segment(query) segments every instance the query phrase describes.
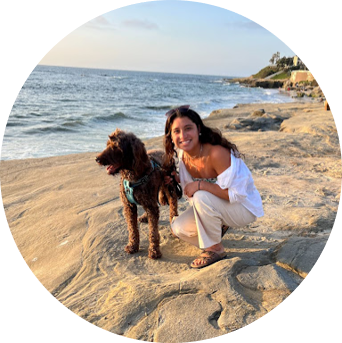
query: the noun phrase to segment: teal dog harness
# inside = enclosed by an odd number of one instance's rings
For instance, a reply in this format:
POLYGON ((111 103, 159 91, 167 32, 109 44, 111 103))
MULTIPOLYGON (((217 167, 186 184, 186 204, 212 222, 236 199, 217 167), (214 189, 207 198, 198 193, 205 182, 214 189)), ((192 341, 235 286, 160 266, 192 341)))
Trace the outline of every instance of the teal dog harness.
POLYGON ((134 188, 138 187, 147 183, 151 174, 152 173, 154 169, 160 169, 160 165, 155 162, 156 161, 151 160, 152 169, 151 173, 138 180, 137 182, 133 183, 132 183, 126 179, 123 180, 123 184, 126 197, 129 202, 136 205, 140 205, 139 204, 135 199, 133 194, 134 188))

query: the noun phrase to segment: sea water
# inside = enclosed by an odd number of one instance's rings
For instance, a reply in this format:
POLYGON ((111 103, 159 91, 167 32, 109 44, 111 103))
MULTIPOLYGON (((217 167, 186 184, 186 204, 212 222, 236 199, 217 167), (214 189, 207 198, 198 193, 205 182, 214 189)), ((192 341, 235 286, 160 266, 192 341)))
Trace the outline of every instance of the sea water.
POLYGON ((164 135, 165 113, 169 110, 180 105, 188 104, 205 119, 215 109, 230 108, 239 103, 281 103, 294 101, 293 99, 282 94, 278 90, 244 87, 238 83, 226 82, 231 77, 226 75, 218 76, 128 71, 42 66, 38 65, 32 72, 22 87, 9 116, 2 145, 1 159, 5 160, 54 156, 85 152, 98 152, 104 149, 109 134, 117 128, 135 133, 141 140, 164 135))

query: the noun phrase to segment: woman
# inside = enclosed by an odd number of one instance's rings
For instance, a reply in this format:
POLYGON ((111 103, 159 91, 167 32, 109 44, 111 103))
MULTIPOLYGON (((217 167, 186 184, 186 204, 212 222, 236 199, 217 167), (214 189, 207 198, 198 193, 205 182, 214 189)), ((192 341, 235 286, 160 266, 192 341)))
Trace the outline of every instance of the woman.
MULTIPOLYGON (((179 216, 174 218, 171 227, 173 234, 183 240, 204 250, 200 256, 191 263, 191 268, 202 268, 222 259, 226 256, 221 240, 228 226, 233 227, 242 227, 253 222, 259 217, 263 216, 263 211, 261 197, 254 185, 252 175, 242 159, 236 145, 223 138, 219 130, 212 129, 204 125, 199 115, 191 109, 189 105, 185 105, 172 110, 166 113, 167 119, 165 127, 164 145, 166 154, 165 153, 164 166, 172 166, 174 154, 178 155, 175 148, 179 149, 179 177, 174 171, 173 176, 181 184, 184 194, 192 206, 179 216)), ((171 178, 166 177, 166 182, 170 182, 171 178)))

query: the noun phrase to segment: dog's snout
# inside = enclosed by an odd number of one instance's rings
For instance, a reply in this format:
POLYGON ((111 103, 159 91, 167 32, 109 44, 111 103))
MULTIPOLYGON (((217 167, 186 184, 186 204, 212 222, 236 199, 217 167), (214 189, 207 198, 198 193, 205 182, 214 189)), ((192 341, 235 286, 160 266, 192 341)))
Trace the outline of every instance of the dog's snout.
POLYGON ((99 163, 100 163, 100 158, 97 156, 95 159, 96 162, 99 163))

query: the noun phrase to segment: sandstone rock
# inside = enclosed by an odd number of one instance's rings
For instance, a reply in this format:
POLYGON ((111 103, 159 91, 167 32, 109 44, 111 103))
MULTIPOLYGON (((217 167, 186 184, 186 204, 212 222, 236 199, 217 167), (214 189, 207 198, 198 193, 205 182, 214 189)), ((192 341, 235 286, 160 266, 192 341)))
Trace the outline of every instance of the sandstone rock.
POLYGON ((243 286, 255 291, 283 291, 288 294, 295 290, 302 280, 302 278, 295 274, 280 267, 275 264, 270 264, 263 266, 254 266, 248 267, 241 272, 241 273, 236 276, 238 280, 243 286))
POLYGON ((262 294, 262 305, 267 311, 271 311, 276 306, 280 303, 296 289, 303 279, 301 277, 274 264, 268 264, 270 265, 246 267, 239 275, 238 273, 237 278, 241 285, 256 293, 262 294))
POLYGON ((263 79, 256 79, 252 77, 247 77, 249 78, 245 78, 233 79, 232 82, 239 83, 246 86, 251 87, 271 88, 276 88, 283 87, 283 85, 285 81, 281 80, 263 79))
MULTIPOLYGON (((139 224, 141 244, 139 252, 131 256, 124 252, 128 234, 119 196, 119 178, 109 177, 94 161, 94 153, 79 154, 43 159, 34 159, 0 162, 2 196, 8 222, 15 241, 26 263, 45 288, 61 303, 80 317, 105 330, 138 340, 170 342, 196 341, 225 334, 241 328, 263 316, 284 300, 298 285, 311 269, 324 247, 334 222, 340 197, 342 169, 339 139, 331 112, 324 111, 323 103, 262 104, 265 114, 252 118, 251 113, 260 109, 261 104, 239 104, 238 108, 220 110, 204 120, 207 126, 220 128, 234 122, 240 131, 223 132, 223 136, 238 146, 252 174, 263 201, 265 216, 243 228, 230 228, 222 242, 228 254, 227 258, 201 270, 189 269, 190 262, 200 254, 200 250, 172 237, 168 220, 168 207, 161 207, 159 225, 163 257, 156 261, 148 260, 148 224, 139 224), (274 130, 280 121, 283 131, 274 130), (260 132, 252 131, 258 127, 260 132)), ((147 149, 162 148, 162 138, 158 137, 144 141, 147 149)), ((179 203, 180 213, 189 207, 183 198, 179 203)))
POLYGON ((303 277, 305 277, 310 271, 319 257, 323 250, 327 241, 327 237, 311 238, 293 237, 288 240, 285 244, 279 251, 276 256, 278 263, 286 267, 295 271, 303 277))
POLYGON ((156 342, 167 342, 174 343, 196 341, 212 338, 223 334, 217 325, 217 320, 222 310, 221 304, 204 294, 184 294, 184 295, 174 298, 159 306, 158 317, 159 325, 154 334, 154 338, 156 342), (180 311, 180 308, 191 309, 191 311, 186 310, 180 311))
POLYGON ((262 109, 255 111, 250 115, 253 117, 260 117, 266 112, 262 109))
POLYGON ((244 118, 236 118, 227 125, 225 125, 225 128, 233 130, 237 130, 264 131, 271 130, 275 131, 279 130, 280 126, 283 121, 282 117, 275 115, 263 113, 260 111, 254 111, 250 117, 244 118))

